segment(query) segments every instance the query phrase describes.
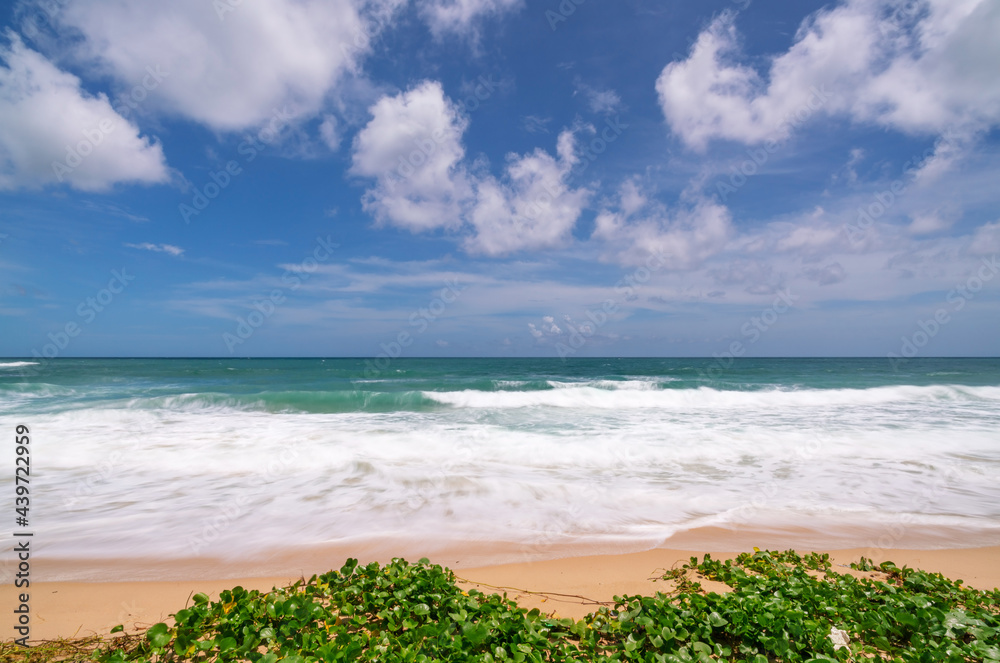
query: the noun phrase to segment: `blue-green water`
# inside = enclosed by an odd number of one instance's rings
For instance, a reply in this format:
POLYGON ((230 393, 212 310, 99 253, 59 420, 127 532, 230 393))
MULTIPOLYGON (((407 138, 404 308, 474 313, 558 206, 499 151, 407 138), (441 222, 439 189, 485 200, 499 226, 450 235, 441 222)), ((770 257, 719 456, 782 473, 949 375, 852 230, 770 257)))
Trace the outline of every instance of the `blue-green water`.
MULTIPOLYGON (((797 528, 814 532, 818 541, 869 546, 880 532, 882 545, 972 546, 1000 543, 1000 359, 914 359, 894 367, 885 359, 658 359, 383 359, 378 362, 354 359, 118 359, 0 360, 0 428, 26 424, 32 430, 33 498, 42 557, 98 557, 109 554, 177 558, 234 551, 251 556, 282 546, 342 544, 389 538, 454 543, 508 541, 535 552, 563 542, 636 549, 659 545, 678 532, 710 525, 755 532, 797 528)), ((12 493, 13 455, 9 454, 2 489, 12 493)))

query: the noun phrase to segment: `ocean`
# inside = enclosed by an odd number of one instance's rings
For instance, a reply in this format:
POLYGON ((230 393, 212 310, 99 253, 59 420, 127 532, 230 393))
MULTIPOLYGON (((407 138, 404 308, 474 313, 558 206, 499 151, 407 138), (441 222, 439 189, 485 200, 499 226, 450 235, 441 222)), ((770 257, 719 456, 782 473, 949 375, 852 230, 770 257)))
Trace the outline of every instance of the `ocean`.
MULTIPOLYGON (((913 359, 895 366, 883 358, 833 359, 385 359, 114 359, 0 360, 0 427, 12 440, 16 425, 26 425, 31 435, 31 515, 35 557, 41 560, 247 558, 325 546, 360 550, 398 540, 402 551, 504 543, 505 555, 544 557, 556 550, 630 551, 668 544, 672 537, 712 527, 743 533, 795 533, 818 546, 939 548, 1000 545, 1000 359, 913 359)), ((14 495, 14 445, 3 460, 2 494, 14 495)))

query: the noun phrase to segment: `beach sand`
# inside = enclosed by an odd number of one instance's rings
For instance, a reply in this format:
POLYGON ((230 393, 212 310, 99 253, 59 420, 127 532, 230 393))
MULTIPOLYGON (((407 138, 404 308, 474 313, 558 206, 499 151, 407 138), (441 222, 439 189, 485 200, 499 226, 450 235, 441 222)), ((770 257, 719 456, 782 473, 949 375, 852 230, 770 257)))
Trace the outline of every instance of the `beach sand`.
MULTIPOLYGON (((16 606, 19 593, 26 592, 30 595, 31 641, 107 634, 114 625, 124 624, 128 633, 143 630, 190 604, 192 594, 203 591, 215 599, 221 590, 238 586, 265 591, 311 574, 339 568, 344 558, 334 561, 328 556, 324 567, 315 558, 289 567, 288 574, 262 577, 211 579, 212 569, 180 568, 163 563, 151 565, 150 572, 166 577, 182 575, 188 580, 116 582, 33 582, 27 591, 10 585, 0 586, 0 597, 9 617, 0 624, 0 638, 11 641, 15 636, 9 610, 16 606)), ((715 542, 713 546, 659 548, 635 553, 588 555, 486 566, 467 566, 445 557, 430 561, 453 568, 465 588, 475 587, 487 593, 505 593, 523 606, 578 619, 621 594, 648 594, 669 589, 660 578, 664 571, 708 552, 720 560, 751 550, 753 546, 727 545, 735 540, 724 532, 705 530, 687 541, 715 542)), ((980 589, 1000 588, 1000 546, 980 548, 921 550, 892 549, 875 552, 867 548, 828 550, 838 572, 849 571, 843 567, 863 556, 940 573, 980 589)), ((355 554, 362 562, 387 561, 384 555, 367 556, 355 554)), ((782 549, 786 547, 761 544, 761 548, 782 549)), ((801 553, 815 549, 798 547, 801 553)), ((477 559, 482 551, 468 558, 477 559)))

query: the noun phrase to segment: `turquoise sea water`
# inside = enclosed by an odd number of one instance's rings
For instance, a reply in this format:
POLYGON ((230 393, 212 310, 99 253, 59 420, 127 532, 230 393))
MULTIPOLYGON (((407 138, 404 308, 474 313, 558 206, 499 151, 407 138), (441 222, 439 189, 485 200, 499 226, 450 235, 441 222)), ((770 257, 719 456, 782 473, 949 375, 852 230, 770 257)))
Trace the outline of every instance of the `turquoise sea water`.
MULTIPOLYGON (((536 551, 565 542, 634 550, 659 545, 677 533, 709 525, 754 532, 798 528, 843 544, 854 530, 859 548, 880 534, 883 543, 934 546, 1000 545, 1000 359, 914 359, 897 366, 877 359, 641 359, 325 359, 118 359, 0 360, 0 430, 31 427, 33 519, 42 557, 65 558, 119 555, 176 558, 230 554, 253 556, 280 546, 352 544, 393 537, 449 543, 505 541, 536 551)), ((13 494, 13 454, 7 454, 1 490, 13 494)))

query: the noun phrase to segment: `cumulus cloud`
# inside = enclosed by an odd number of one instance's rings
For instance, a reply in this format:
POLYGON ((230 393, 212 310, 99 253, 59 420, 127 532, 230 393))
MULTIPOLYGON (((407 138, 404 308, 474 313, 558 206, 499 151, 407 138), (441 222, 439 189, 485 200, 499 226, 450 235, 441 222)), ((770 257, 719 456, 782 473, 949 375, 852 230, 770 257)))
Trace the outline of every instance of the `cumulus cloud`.
POLYGON ((462 139, 469 121, 445 95, 439 82, 427 81, 410 90, 380 99, 371 109, 372 118, 354 140, 352 173, 377 180, 363 197, 364 208, 379 221, 416 232, 436 230, 461 231, 466 251, 497 256, 521 250, 554 247, 566 241, 591 193, 586 188, 571 188, 567 182, 571 170, 578 161, 573 132, 565 131, 558 137, 556 157, 540 149, 525 155, 509 154, 503 176, 499 178, 485 172, 485 163, 475 168, 467 167, 462 139))
POLYGON ((83 3, 65 3, 54 19, 63 32, 79 35, 75 53, 80 62, 97 66, 127 89, 139 83, 152 66, 168 74, 143 103, 143 108, 176 114, 220 130, 232 131, 261 125, 279 110, 300 118, 317 114, 335 83, 367 53, 380 25, 363 19, 356 3, 349 0, 275 0, 271 2, 213 3, 200 0, 175 0, 169 3, 151 3, 134 0, 96 0, 83 3))
POLYGON ((772 58, 766 76, 744 63, 733 12, 722 13, 700 34, 686 59, 666 65, 656 84, 663 113, 673 132, 690 147, 702 151, 712 139, 727 139, 750 144, 786 138, 795 126, 817 113, 835 114, 913 134, 935 134, 949 130, 969 137, 1000 122, 1000 79, 995 63, 1000 60, 1000 6, 990 0, 932 0, 903 4, 894 0, 849 0, 833 8, 819 11, 802 23, 790 49, 772 58))
POLYGON ((138 244, 126 243, 125 246, 131 248, 142 250, 165 253, 176 257, 180 256, 184 253, 184 249, 178 247, 173 245, 165 244, 155 244, 146 242, 138 244))
POLYGON ((540 328, 533 323, 528 323, 529 330, 533 338, 540 339, 547 335, 552 336, 557 336, 562 334, 563 332, 556 322, 554 316, 544 316, 540 328))
POLYGON ((78 78, 59 69, 42 55, 26 47, 17 35, 7 33, 8 46, 0 46, 0 189, 33 188, 62 183, 83 191, 103 191, 120 182, 154 183, 167 181, 169 174, 160 144, 140 135, 138 128, 119 114, 104 95, 91 96, 84 91, 78 78))
POLYGON ((466 171, 459 166, 465 154, 461 139, 468 123, 457 106, 446 98, 439 82, 427 81, 406 92, 381 98, 371 109, 372 118, 354 140, 352 174, 376 178, 376 186, 365 193, 364 208, 380 222, 390 223, 416 232, 442 228, 457 229, 462 223, 462 209, 473 193, 466 171))
POLYGON ((476 182, 476 199, 468 218, 476 233, 466 239, 465 246, 470 252, 491 255, 501 255, 523 249, 538 249, 558 246, 566 241, 589 198, 591 192, 584 188, 573 189, 567 183, 568 176, 579 158, 574 154, 575 144, 573 132, 565 131, 558 137, 557 158, 539 149, 528 155, 509 154, 504 178, 500 180, 487 176, 476 182))
POLYGON ((523 4, 522 0, 428 0, 421 4, 421 14, 429 26, 433 34, 439 38, 448 33, 474 34, 476 21, 482 17, 498 15, 519 9, 523 4))
POLYGON ((596 217, 592 239, 603 241, 611 252, 612 259, 625 265, 639 265, 651 256, 658 256, 666 269, 691 269, 723 249, 734 233, 729 209, 690 191, 684 192, 676 209, 671 210, 649 201, 635 180, 627 180, 620 188, 616 200, 602 209, 596 217))

